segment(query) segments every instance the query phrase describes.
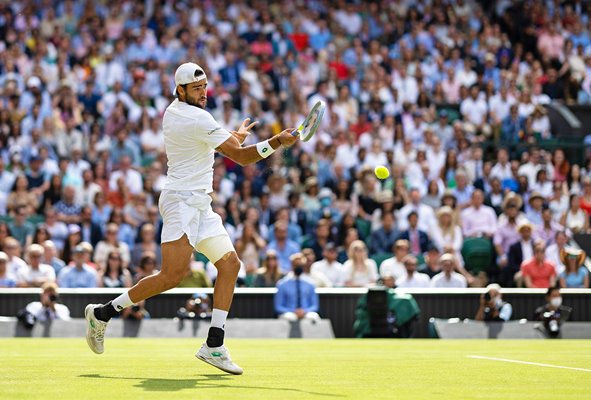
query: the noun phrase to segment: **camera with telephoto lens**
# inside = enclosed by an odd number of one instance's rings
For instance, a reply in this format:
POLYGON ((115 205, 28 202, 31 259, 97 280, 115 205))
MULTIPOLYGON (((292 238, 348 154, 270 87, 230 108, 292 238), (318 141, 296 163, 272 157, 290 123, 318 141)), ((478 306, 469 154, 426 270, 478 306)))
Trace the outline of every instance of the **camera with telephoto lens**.
POLYGON ((133 305, 132 307, 132 311, 135 312, 136 312, 140 311, 140 307, 137 305, 133 305))
POLYGON ((560 319, 560 315, 554 311, 548 311, 543 313, 543 317, 544 327, 548 335, 552 337, 557 337, 560 333, 560 326, 561 328, 560 319))
POLYGON ((25 309, 21 309, 17 314, 17 320, 22 323, 24 327, 28 330, 32 330, 36 322, 36 316, 31 313, 25 309))

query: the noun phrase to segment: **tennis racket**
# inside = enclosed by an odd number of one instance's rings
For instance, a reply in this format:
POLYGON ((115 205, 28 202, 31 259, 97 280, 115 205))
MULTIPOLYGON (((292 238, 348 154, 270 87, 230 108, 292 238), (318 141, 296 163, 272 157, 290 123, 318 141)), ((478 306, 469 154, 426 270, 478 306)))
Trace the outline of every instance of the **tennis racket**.
POLYGON ((323 101, 318 101, 314 106, 305 119, 300 125, 292 134, 294 136, 299 135, 301 140, 305 142, 309 141, 313 137, 317 130, 322 120, 326 106, 323 101))

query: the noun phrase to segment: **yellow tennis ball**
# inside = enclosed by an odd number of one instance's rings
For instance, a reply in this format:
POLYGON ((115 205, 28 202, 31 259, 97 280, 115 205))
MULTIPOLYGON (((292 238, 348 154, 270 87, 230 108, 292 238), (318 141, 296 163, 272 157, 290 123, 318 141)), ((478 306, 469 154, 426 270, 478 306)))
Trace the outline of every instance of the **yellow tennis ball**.
POLYGON ((377 166, 374 170, 375 175, 380 179, 383 179, 381 180, 388 178, 390 174, 389 169, 384 166, 377 166))

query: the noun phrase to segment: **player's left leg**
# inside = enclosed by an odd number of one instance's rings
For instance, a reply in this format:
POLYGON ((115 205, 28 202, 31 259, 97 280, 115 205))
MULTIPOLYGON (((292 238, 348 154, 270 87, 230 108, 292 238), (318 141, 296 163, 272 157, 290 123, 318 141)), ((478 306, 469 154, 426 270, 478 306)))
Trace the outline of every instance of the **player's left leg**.
POLYGON ((186 271, 189 267, 189 262, 193 253, 193 248, 190 244, 186 234, 183 234, 180 239, 162 244, 162 270, 158 273, 144 278, 128 291, 104 305, 100 304, 88 304, 85 310, 85 317, 88 323, 86 338, 88 345, 93 352, 101 355, 104 351, 104 336, 107 325, 110 319, 118 315, 121 310, 138 302, 177 286, 185 275, 186 271))
POLYGON ((197 246, 197 250, 207 256, 214 264, 218 271, 214 291, 214 303, 211 324, 206 342, 196 354, 198 358, 224 371, 234 374, 242 374, 242 369, 233 363, 227 350, 224 345, 224 328, 228 313, 232 302, 235 284, 240 268, 240 261, 227 234, 204 239, 197 246))

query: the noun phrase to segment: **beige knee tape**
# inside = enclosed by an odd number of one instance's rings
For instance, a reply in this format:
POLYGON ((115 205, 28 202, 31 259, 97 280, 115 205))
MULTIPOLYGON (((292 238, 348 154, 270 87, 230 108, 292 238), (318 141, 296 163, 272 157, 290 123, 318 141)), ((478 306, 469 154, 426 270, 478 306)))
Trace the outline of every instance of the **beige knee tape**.
POLYGON ((203 254, 214 264, 221 259, 225 260, 229 257, 232 252, 236 252, 228 235, 220 235, 218 236, 210 237, 203 240, 198 243, 196 247, 197 251, 203 254))

